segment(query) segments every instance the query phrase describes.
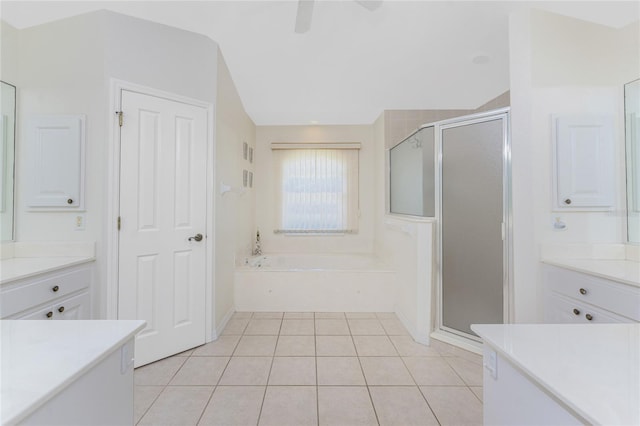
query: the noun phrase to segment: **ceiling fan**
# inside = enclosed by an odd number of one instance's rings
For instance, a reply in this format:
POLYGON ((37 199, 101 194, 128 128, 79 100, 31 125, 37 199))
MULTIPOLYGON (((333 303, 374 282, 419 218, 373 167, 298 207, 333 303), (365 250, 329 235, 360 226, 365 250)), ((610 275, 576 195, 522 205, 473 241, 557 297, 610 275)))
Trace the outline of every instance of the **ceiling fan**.
MULTIPOLYGON (((305 33, 310 30, 315 0, 298 0, 298 5, 295 26, 295 33, 305 33)), ((354 0, 356 3, 370 11, 376 10, 381 5, 383 0, 354 0)))

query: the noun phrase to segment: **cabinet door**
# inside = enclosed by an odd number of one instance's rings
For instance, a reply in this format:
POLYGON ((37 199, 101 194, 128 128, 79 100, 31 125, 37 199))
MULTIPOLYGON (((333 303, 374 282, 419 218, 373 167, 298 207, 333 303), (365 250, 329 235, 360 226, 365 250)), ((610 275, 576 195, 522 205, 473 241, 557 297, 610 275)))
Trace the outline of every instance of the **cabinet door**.
POLYGON ((54 315, 53 306, 46 306, 48 307, 41 308, 35 311, 30 312, 26 314, 15 316, 17 317, 10 317, 6 319, 35 320, 48 320, 53 319, 54 315))
POLYGON ((629 323, 633 322, 631 319, 625 318, 598 308, 591 305, 582 303, 576 300, 562 296, 553 292, 547 298, 547 306, 545 310, 545 322, 553 324, 564 323, 579 323, 583 324, 590 323, 629 323))
POLYGON ((27 205, 32 208, 83 208, 83 202, 82 198, 84 174, 84 138, 85 119, 83 115, 65 116, 51 116, 35 116, 30 118, 27 123, 27 148, 26 152, 29 169, 28 175, 30 180, 28 188, 27 205))
POLYGON ((556 209, 608 209, 613 205, 614 195, 614 144, 612 120, 608 117, 586 116, 578 117, 555 117, 554 184, 555 195, 554 203, 556 209))
POLYGON ((59 301, 55 304, 53 309, 54 313, 54 319, 61 320, 77 320, 90 319, 90 297, 88 292, 82 292, 84 293, 65 299, 59 301))

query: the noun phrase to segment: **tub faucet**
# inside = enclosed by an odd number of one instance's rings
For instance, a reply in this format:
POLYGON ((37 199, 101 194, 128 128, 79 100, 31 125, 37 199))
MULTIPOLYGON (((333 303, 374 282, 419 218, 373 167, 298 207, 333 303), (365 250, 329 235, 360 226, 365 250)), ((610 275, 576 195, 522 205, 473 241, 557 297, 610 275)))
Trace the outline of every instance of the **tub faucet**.
POLYGON ((257 230, 256 237, 255 247, 252 253, 254 256, 258 256, 262 255, 260 238, 260 234, 259 230, 257 230))

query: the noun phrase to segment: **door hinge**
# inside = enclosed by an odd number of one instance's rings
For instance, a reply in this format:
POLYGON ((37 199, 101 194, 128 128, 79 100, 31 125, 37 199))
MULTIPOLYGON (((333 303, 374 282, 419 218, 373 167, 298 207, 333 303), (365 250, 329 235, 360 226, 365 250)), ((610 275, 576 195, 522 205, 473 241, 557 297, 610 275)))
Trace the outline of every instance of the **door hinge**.
POLYGON ((117 116, 118 114, 118 118, 119 126, 122 127, 123 125, 123 112, 121 111, 116 111, 117 116))
POLYGON ((121 219, 120 215, 117 219, 117 229, 120 230, 121 228, 121 219))

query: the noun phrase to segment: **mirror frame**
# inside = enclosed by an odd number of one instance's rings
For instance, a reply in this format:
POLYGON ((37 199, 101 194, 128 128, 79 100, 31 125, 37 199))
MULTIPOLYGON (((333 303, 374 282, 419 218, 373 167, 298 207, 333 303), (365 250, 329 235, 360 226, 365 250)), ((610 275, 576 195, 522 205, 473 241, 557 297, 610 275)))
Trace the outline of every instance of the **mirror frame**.
POLYGON ((627 216, 627 243, 634 244, 640 244, 640 78, 624 84, 624 105, 625 139, 626 174, 627 216))
POLYGON ((0 112, 0 134, 2 142, 0 149, 0 242, 10 242, 15 240, 15 158, 16 136, 17 106, 17 87, 7 82, 0 80, 0 93, 1 97, 0 112), (12 99, 6 101, 8 105, 12 110, 7 112, 7 105, 5 105, 5 93, 12 91, 12 99), (9 225, 4 222, 11 222, 9 225))

